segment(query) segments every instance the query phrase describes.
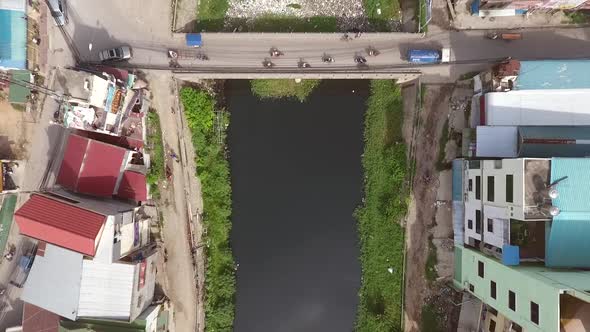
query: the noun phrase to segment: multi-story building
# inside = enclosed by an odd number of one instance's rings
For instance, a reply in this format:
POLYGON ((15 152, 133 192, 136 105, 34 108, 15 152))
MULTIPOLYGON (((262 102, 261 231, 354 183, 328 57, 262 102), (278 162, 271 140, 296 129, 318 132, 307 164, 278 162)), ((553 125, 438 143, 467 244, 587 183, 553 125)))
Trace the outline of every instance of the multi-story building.
POLYGON ((458 165, 463 169, 463 199, 464 209, 461 214, 463 218, 464 244, 481 250, 500 259, 507 265, 516 265, 524 261, 537 261, 553 267, 573 267, 586 268, 590 267, 590 251, 583 236, 590 235, 590 197, 586 194, 586 186, 590 181, 590 175, 586 175, 590 167, 590 159, 580 158, 522 158, 518 159, 480 160, 464 161, 458 165), (589 200, 582 199, 587 196, 589 200))
POLYGON ((554 332, 583 332, 590 331, 590 270, 575 270, 553 269, 534 263, 517 266, 506 266, 492 257, 487 256, 476 250, 465 247, 455 246, 455 254, 454 287, 471 293, 485 303, 483 313, 483 332, 529 332, 533 331, 554 332))

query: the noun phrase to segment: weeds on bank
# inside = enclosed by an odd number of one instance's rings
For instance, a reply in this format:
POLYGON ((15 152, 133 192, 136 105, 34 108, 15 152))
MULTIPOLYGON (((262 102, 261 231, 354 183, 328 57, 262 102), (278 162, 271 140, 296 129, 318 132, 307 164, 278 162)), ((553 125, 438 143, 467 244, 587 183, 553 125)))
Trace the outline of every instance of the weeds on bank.
POLYGON ((401 331, 404 263, 404 231, 399 221, 406 215, 408 194, 405 182, 408 171, 406 149, 402 139, 403 105, 400 88, 392 81, 376 80, 371 82, 371 93, 365 118, 364 138, 365 146, 362 162, 365 176, 364 191, 365 198, 363 204, 355 213, 358 222, 361 250, 362 281, 359 295, 360 299, 356 324, 356 331, 401 331))
POLYGON ((320 83, 320 80, 303 80, 299 83, 291 79, 255 79, 257 80, 250 80, 252 93, 261 99, 297 98, 300 102, 304 102, 313 91, 320 83))
POLYGON ((146 147, 150 156, 150 168, 147 177, 147 182, 149 186, 152 197, 156 200, 160 198, 159 182, 165 180, 165 159, 162 135, 159 117, 156 110, 150 108, 150 109, 147 115, 147 145, 146 147))
POLYGON ((231 331, 233 327, 234 311, 234 302, 236 287, 234 262, 229 240, 229 236, 231 228, 231 192, 229 164, 225 156, 225 130, 230 120, 225 112, 216 118, 216 103, 214 97, 202 91, 186 87, 181 89, 180 94, 192 140, 197 156, 197 173, 202 183, 203 209, 203 221, 206 232, 206 284, 205 301, 206 331, 231 331))

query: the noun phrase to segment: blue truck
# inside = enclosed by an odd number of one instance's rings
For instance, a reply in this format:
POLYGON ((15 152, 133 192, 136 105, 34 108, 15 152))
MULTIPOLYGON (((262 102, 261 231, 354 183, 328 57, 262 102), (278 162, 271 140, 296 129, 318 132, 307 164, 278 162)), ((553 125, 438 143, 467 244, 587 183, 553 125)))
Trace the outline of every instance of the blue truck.
POLYGON ((186 36, 186 46, 198 48, 202 46, 202 37, 200 33, 187 33, 186 36))
POLYGON ((409 50, 407 56, 407 60, 411 63, 421 64, 425 64, 448 63, 450 60, 450 49, 446 48, 441 49, 443 50, 423 49, 415 49, 409 50))

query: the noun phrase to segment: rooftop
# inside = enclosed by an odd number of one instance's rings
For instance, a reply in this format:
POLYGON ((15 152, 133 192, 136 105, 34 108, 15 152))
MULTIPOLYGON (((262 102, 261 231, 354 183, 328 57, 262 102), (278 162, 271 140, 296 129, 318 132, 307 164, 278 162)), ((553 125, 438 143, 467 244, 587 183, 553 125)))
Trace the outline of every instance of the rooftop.
POLYGON ((10 72, 12 79, 20 81, 19 83, 11 83, 9 89, 9 95, 8 99, 10 103, 23 104, 27 103, 29 99, 31 92, 30 88, 25 86, 25 82, 29 84, 32 80, 32 74, 27 70, 14 70, 10 72))
POLYGON ((15 69, 26 69, 27 31, 27 22, 21 18, 25 13, 25 2, 23 1, 20 7, 13 1, 5 3, 0 2, 0 34, 0 59, 0 68, 15 69), (16 6, 12 8, 11 4, 16 6))
POLYGON ((67 143, 56 182, 65 188, 80 193, 101 197, 109 197, 116 196, 137 201, 145 201, 147 197, 147 189, 144 166, 131 164, 136 162, 132 157, 139 153, 114 145, 73 134, 69 134, 67 143))
POLYGON ((561 180, 555 186, 559 194, 557 198, 552 200, 553 205, 560 209, 560 213, 553 218, 547 249, 547 265, 557 267, 581 267, 590 268, 590 242, 587 238, 590 234, 590 192, 588 188, 590 181, 590 159, 584 158, 552 158, 551 183, 561 180))
POLYGON ((32 304, 25 302, 23 308, 22 332, 58 332, 59 327, 60 317, 56 314, 49 311, 43 309, 32 304))
POLYGON ((526 219, 546 219, 550 217, 548 210, 544 206, 546 202, 546 195, 544 195, 547 187, 550 183, 550 179, 551 161, 544 159, 524 159, 524 185, 525 189, 524 206, 524 214, 526 219))
POLYGON ((520 90, 547 89, 575 89, 590 88, 590 76, 586 74, 590 69, 590 60, 543 60, 539 61, 520 61, 520 70, 516 82, 515 89, 520 90))
POLYGON ((34 194, 15 212, 15 219, 19 227, 21 234, 66 248, 70 249, 83 254, 91 256, 95 254, 97 244, 106 220, 106 216, 79 207, 57 198, 38 194, 34 194))

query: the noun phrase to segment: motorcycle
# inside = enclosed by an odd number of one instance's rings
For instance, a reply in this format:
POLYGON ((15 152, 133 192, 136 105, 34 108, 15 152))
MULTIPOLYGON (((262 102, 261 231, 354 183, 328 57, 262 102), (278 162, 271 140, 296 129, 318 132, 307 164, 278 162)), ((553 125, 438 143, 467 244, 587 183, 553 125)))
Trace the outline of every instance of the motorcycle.
POLYGON ((329 63, 333 63, 335 61, 333 57, 326 54, 325 53, 322 57, 322 62, 329 63))
POLYGON ((272 58, 273 57, 278 57, 284 55, 284 53, 277 49, 278 48, 273 47, 271 48, 270 48, 269 52, 272 58))
POLYGON ((340 39, 340 40, 345 41, 351 41, 352 39, 346 32, 340 39))
POLYGON ((367 62, 366 58, 362 57, 364 56, 360 56, 356 55, 354 59, 355 63, 360 64, 365 64, 367 62))
POLYGON ((298 63, 298 67, 301 68, 310 68, 311 66, 310 64, 302 59, 300 59, 300 61, 298 63))
POLYGON ((366 50, 368 55, 371 56, 377 56, 381 53, 378 50, 373 47, 368 47, 366 50))
POLYGON ((200 60, 205 61, 209 60, 209 57, 205 54, 199 54, 195 57, 200 60))
POLYGON ((275 66, 275 65, 271 60, 267 58, 268 59, 265 59, 262 63, 263 67, 267 68, 271 68, 275 66))

